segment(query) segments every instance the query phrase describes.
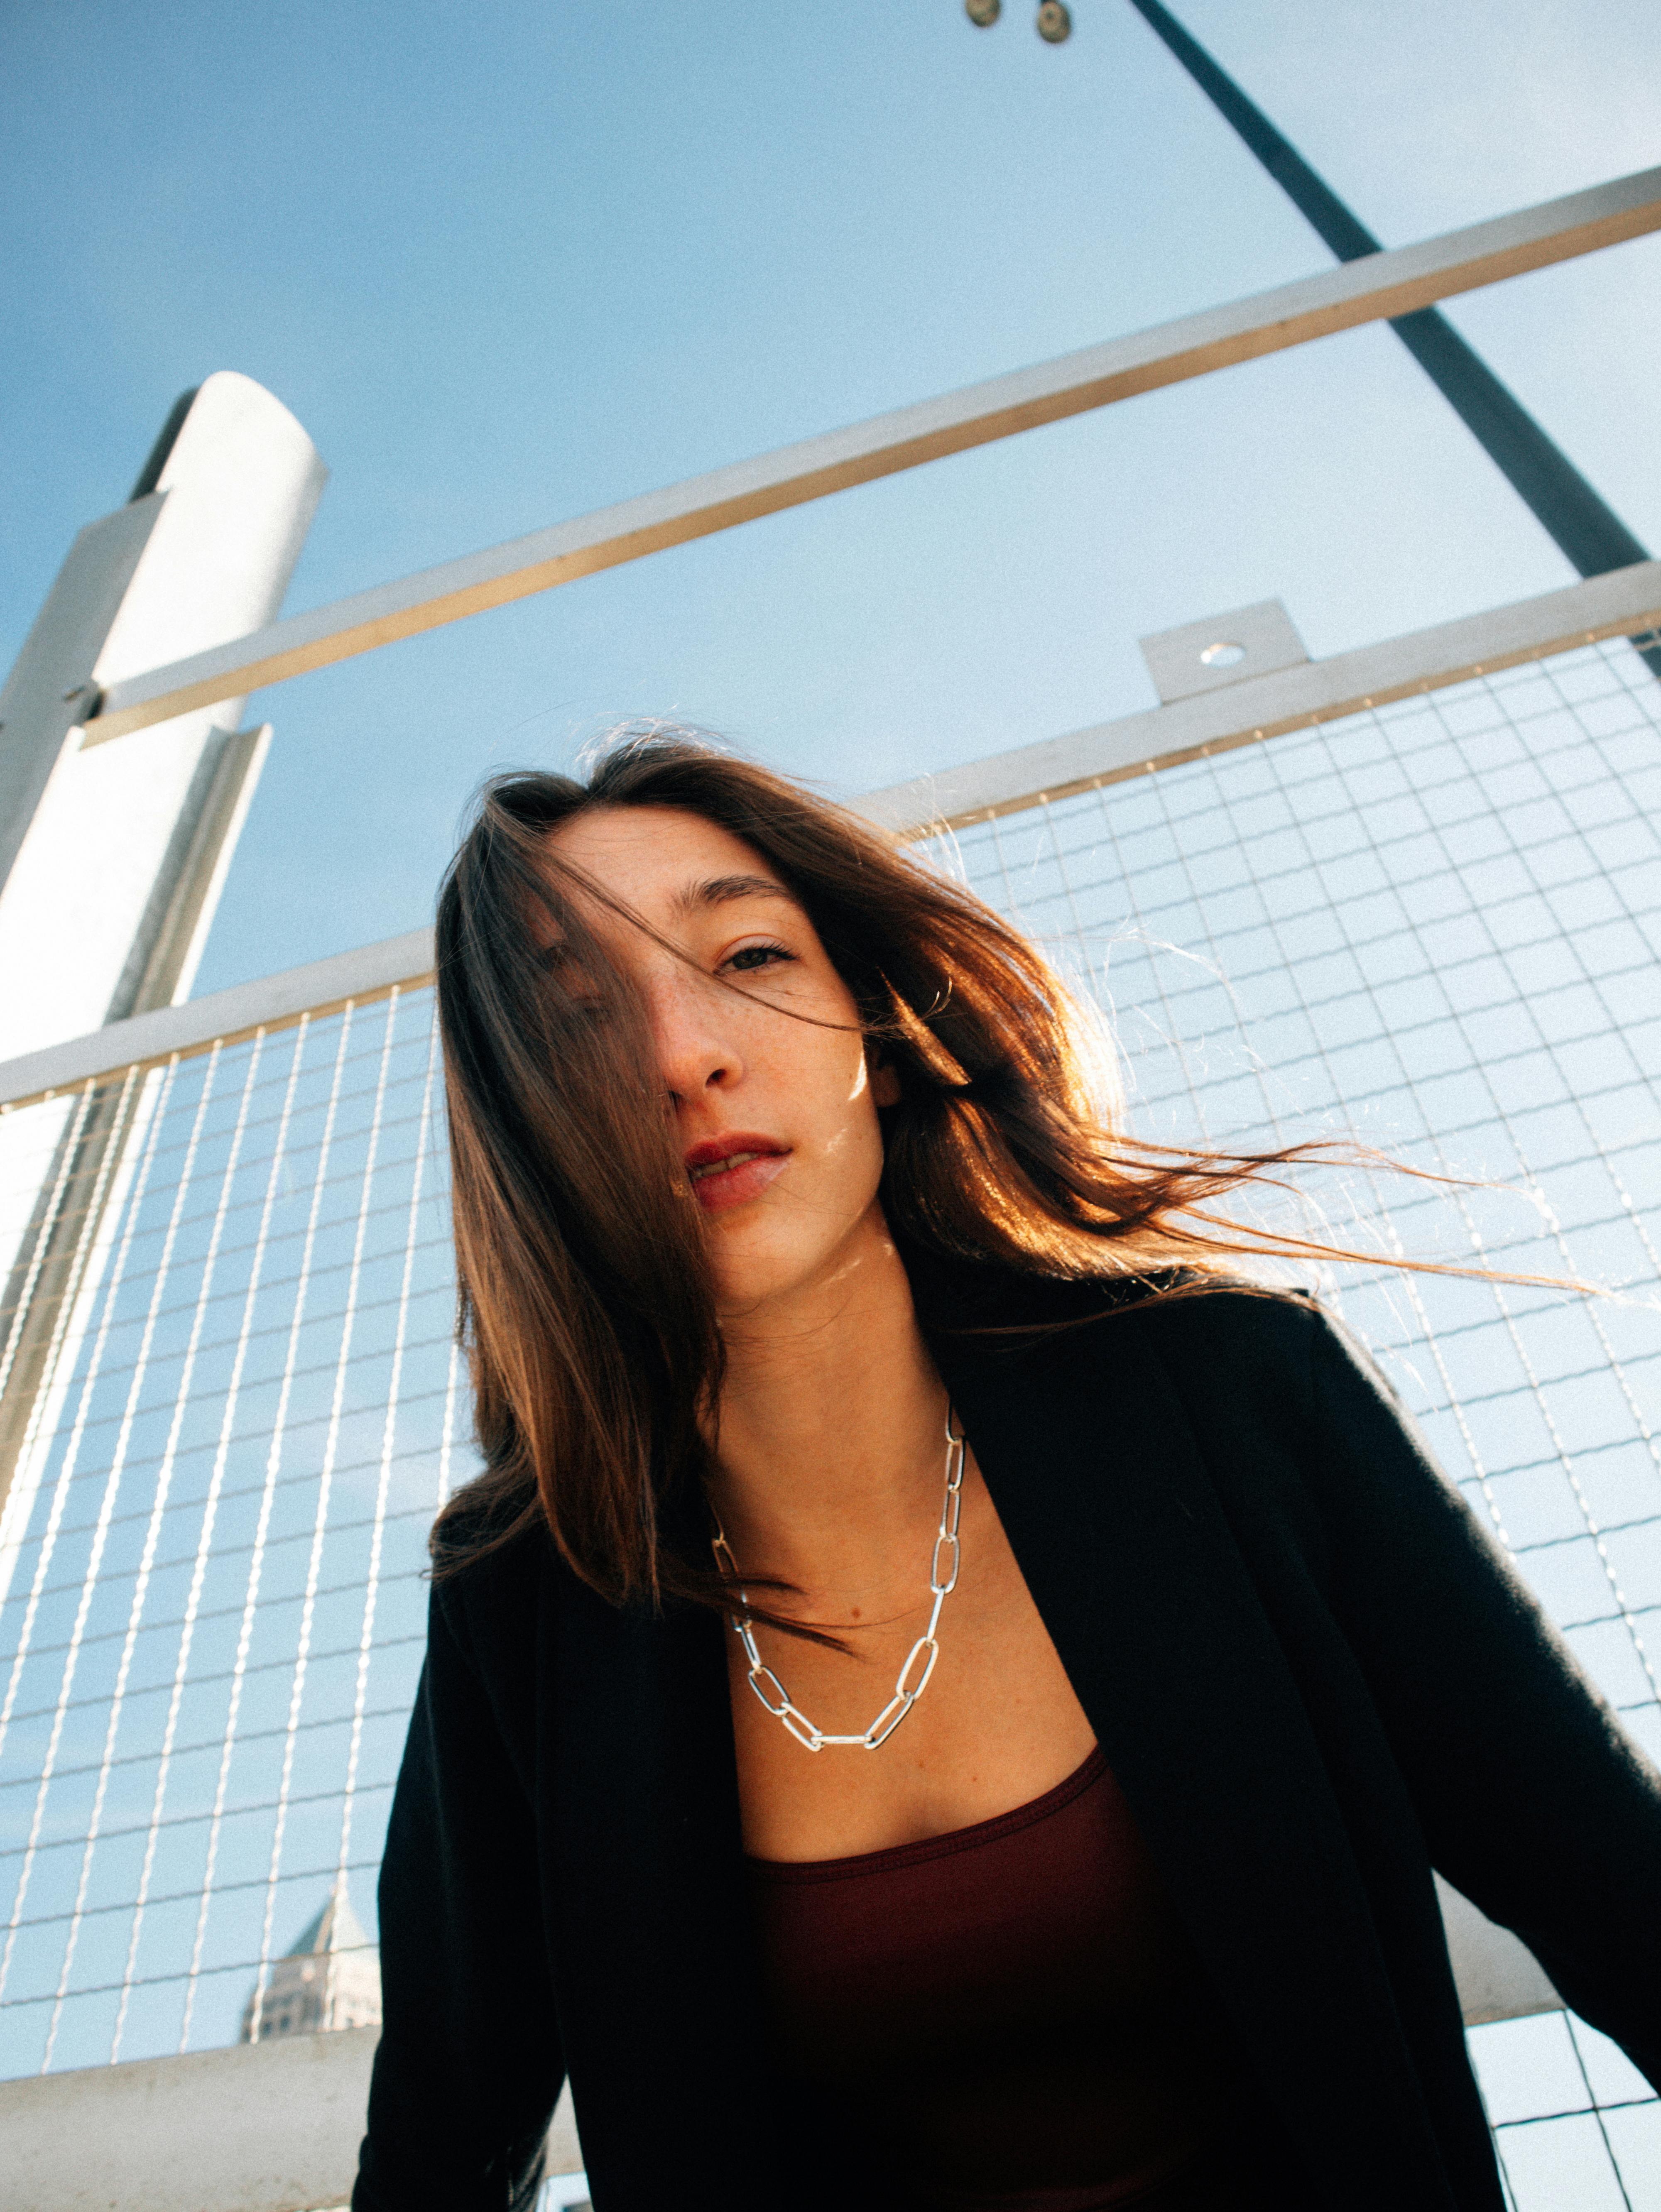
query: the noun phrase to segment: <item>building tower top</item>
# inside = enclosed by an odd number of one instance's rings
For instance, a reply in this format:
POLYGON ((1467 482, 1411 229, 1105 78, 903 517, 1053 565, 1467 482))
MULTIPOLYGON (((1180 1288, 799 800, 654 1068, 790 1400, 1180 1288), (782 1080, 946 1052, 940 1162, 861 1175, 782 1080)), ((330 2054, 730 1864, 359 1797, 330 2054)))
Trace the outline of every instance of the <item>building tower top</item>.
POLYGON ((381 2006, 378 1949, 371 1945, 352 1908, 344 1877, 338 1877, 326 1900, 288 1953, 275 1964, 264 1990, 257 1984, 245 2008, 240 2040, 250 2043, 283 2036, 380 2025, 381 2006))

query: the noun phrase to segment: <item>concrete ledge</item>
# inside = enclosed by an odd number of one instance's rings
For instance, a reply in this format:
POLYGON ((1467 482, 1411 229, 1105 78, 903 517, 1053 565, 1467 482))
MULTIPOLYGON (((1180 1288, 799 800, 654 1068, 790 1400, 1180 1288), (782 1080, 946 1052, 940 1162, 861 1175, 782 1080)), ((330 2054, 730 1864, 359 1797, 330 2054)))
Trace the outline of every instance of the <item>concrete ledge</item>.
POLYGON ((1536 1960, 1516 1936, 1490 1921, 1461 1893, 1438 1876, 1437 1886, 1450 1955, 1466 2027, 1564 2008, 1563 2002, 1536 1960))
MULTIPOLYGON (((10 2212, 311 2212, 346 2203, 356 2172, 377 2028, 361 2028, 0 2082, 0 2203, 10 2212)), ((550 2173, 575 2173, 581 2163, 569 2095, 563 2099, 549 2136, 550 2173)))
MULTIPOLYGON (((365 2028, 0 2082, 0 2203, 10 2212, 310 2212, 345 2203, 355 2176, 377 2029, 365 2028)), ((1524 1945, 1439 1879, 1438 1887, 1464 2017, 1469 2025, 1561 2008, 1561 2000, 1524 1945)), ((568 2090, 550 2130, 548 2172, 578 2172, 582 2160, 568 2090)))

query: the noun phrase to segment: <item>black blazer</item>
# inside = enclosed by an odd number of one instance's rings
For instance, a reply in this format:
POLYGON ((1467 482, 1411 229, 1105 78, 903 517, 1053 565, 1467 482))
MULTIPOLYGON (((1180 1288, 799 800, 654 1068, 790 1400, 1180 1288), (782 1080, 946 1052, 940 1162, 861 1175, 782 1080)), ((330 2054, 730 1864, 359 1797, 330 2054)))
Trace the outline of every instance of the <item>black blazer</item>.
MULTIPOLYGON (((1307 1300, 1231 1291, 1127 1308, 1063 1332, 999 1340, 961 1329, 1099 1310, 1103 1293, 984 1279, 978 1291, 932 1285, 918 1309, 1024 1574, 1085 1709, 1320 2203, 1337 2212, 1501 2212, 1501 2190, 1465 2046, 1430 1869, 1528 1942, 1566 1999, 1661 2085, 1661 1778, 1633 1749, 1497 1548, 1429 1461, 1376 1374, 1307 1300)), ((575 1580, 538 1534, 435 1588, 428 1654, 390 1823, 380 1893, 385 2009, 355 2212, 497 2212, 527 2202, 551 2108, 569 2070, 596 2212, 797 2206, 854 2148, 855 2114, 803 2110, 771 2081, 746 1912, 722 1622, 702 1610, 614 1610, 575 1580)))

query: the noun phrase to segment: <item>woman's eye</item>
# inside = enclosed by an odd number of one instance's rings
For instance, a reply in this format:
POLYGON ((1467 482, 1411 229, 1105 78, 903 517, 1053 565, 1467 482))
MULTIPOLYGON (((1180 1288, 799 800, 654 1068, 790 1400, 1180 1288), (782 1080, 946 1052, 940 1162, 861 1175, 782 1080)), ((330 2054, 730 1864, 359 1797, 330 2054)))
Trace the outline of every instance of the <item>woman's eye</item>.
POLYGON ((780 945, 768 944, 743 946, 729 956, 725 965, 739 972, 751 972, 776 963, 792 961, 794 957, 780 945))

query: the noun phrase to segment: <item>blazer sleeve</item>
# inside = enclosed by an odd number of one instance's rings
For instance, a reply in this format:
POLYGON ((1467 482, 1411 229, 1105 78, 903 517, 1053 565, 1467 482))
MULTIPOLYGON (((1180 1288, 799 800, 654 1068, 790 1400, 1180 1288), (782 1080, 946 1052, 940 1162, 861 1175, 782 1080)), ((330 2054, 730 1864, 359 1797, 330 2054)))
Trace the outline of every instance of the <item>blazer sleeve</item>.
POLYGON ((429 1607, 428 1647, 391 1814, 379 1891, 384 2022, 374 2070, 352 2212, 518 2212, 532 2203, 540 2180, 544 2139, 564 2077, 539 1910, 532 1808, 464 1644, 455 1584, 435 1588, 429 1607))
POLYGON ((1316 1446, 1310 1474, 1323 1494, 1342 1623, 1363 1664, 1418 1809, 1434 1865, 1488 1916, 1522 1937, 1573 2008, 1620 2044, 1653 2084, 1661 2083, 1661 1777, 1638 1752, 1532 1596, 1506 1553, 1440 1472, 1376 1368, 1323 1316, 1316 1316, 1310 1345, 1316 1446))

